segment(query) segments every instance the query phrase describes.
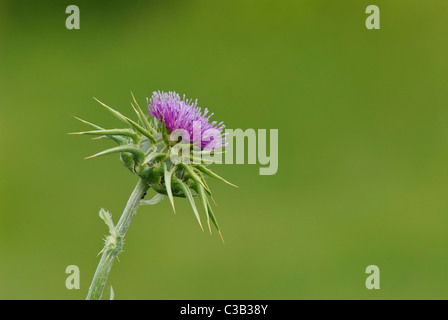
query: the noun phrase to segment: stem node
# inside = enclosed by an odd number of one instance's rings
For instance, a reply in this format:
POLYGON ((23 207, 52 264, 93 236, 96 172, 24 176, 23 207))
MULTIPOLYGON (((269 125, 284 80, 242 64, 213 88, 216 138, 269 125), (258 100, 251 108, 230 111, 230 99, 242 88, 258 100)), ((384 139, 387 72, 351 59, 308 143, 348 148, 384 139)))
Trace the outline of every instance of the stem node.
POLYGON ((89 300, 100 300, 109 274, 115 258, 122 250, 123 242, 126 233, 140 203, 142 196, 146 193, 149 188, 149 185, 141 179, 140 179, 130 197, 128 201, 121 217, 117 225, 114 225, 110 213, 103 209, 101 209, 99 214, 100 216, 109 228, 110 235, 106 239, 106 243, 102 251, 102 256, 95 273, 86 299, 89 300))

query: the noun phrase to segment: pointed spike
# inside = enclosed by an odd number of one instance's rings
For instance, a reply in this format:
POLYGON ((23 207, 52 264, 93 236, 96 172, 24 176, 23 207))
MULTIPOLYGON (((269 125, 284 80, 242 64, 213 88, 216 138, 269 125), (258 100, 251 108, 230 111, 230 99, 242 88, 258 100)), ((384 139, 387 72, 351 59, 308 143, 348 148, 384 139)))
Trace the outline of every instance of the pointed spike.
POLYGON ((177 185, 179 186, 185 195, 187 199, 188 199, 193 210, 200 226, 202 230, 203 232, 204 230, 200 218, 199 213, 196 206, 194 201, 193 196, 190 189, 181 181, 180 180, 176 180, 177 185))
POLYGON ((206 194, 205 196, 204 188, 200 185, 198 185, 197 188, 200 199, 201 197, 202 204, 203 204, 207 219, 207 222, 209 229, 210 234, 212 234, 211 230, 209 214, 207 203, 206 194))
POLYGON ((217 205, 217 204, 212 194, 210 194, 210 197, 213 202, 216 207, 217 205))
POLYGON ((109 136, 97 136, 99 137, 95 137, 91 138, 91 140, 95 140, 108 139, 113 139, 109 136))
MULTIPOLYGON (((75 116, 74 116, 76 119, 84 123, 89 125, 98 130, 105 130, 105 129, 99 126, 82 119, 75 116)), ((125 139, 119 136, 110 136, 110 138, 116 142, 116 143, 120 145, 122 144, 126 144, 127 142, 125 139)))
POLYGON ((122 145, 124 146, 119 146, 114 148, 108 149, 91 156, 84 158, 86 159, 90 159, 95 157, 109 154, 127 152, 132 153, 136 162, 140 164, 144 161, 145 154, 144 153, 141 149, 132 145, 122 145))
POLYGON ((105 129, 101 130, 88 131, 71 133, 68 134, 75 135, 104 135, 113 136, 111 135, 118 136, 124 136, 129 137, 136 143, 140 142, 139 141, 139 137, 132 131, 128 129, 105 129))
POLYGON ((147 137, 153 144, 156 144, 157 142, 153 135, 147 130, 146 129, 142 127, 134 121, 126 117, 125 118, 127 122, 129 126, 130 125, 139 132, 143 135, 147 137))
POLYGON ((128 118, 119 112, 110 107, 98 100, 99 99, 93 98, 97 101, 112 113, 114 116, 127 125, 129 125, 148 138, 151 142, 155 144, 156 142, 155 138, 145 129, 132 120, 128 118))
POLYGON ((138 104, 132 91, 130 91, 130 92, 135 104, 140 108, 138 104))
POLYGON ((138 116, 143 125, 144 125, 148 128, 146 129, 150 129, 152 128, 147 118, 140 107, 134 95, 131 90, 131 95, 136 106, 135 108, 134 105, 131 104, 138 116))
POLYGON ((177 165, 179 166, 187 171, 193 179, 194 180, 198 183, 205 189, 208 191, 210 191, 200 178, 192 169, 189 165, 184 164, 184 163, 181 162, 177 165))
POLYGON ((168 170, 165 161, 164 163, 163 161, 162 166, 164 173, 165 185, 169 199, 171 203, 174 213, 176 213, 175 208, 173 196, 171 186, 171 179, 174 169, 168 170))
POLYGON ((221 231, 218 231, 219 234, 223 243, 224 245, 225 243, 225 242, 222 235, 221 231))
POLYGON ((98 130, 104 130, 103 128, 99 126, 89 122, 78 117, 74 116, 74 118, 80 121, 93 127, 98 130))
POLYGON ((239 187, 229 182, 206 167, 199 164, 198 164, 194 166, 196 167, 196 168, 205 174, 206 174, 211 177, 222 181, 228 184, 237 188, 239 187))
POLYGON ((218 232, 219 233, 221 238, 224 244, 224 240, 221 233, 219 226, 217 222, 217 220, 215 216, 208 200, 206 199, 208 210, 208 212, 213 223, 218 232))
POLYGON ((103 106, 110 112, 118 119, 124 123, 127 124, 129 123, 125 120, 127 119, 124 115, 110 107, 105 104, 97 99, 98 98, 93 97, 95 100, 103 106))
POLYGON ((139 112, 132 102, 131 103, 130 102, 131 106, 136 114, 141 123, 144 124, 144 123, 139 112))
POLYGON ((207 193, 213 201, 215 204, 216 206, 216 203, 214 199, 211 191, 201 171, 197 170, 194 172, 196 172, 201 179, 201 180, 203 183, 206 189, 205 189, 207 193))

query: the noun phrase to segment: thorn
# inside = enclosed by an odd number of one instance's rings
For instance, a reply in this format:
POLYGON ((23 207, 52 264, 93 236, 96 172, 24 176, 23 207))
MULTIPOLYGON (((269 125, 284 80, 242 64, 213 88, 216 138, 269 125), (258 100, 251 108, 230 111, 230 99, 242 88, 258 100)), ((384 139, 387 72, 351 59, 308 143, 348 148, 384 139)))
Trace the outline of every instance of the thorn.
POLYGON ((80 121, 85 123, 86 121, 76 116, 73 116, 74 118, 80 121))
POLYGON ((138 112, 136 108, 135 107, 132 102, 130 104, 135 112, 137 113, 138 112))
POLYGON ((224 245, 225 243, 223 237, 221 233, 221 231, 218 231, 220 236, 223 243, 224 245))
POLYGON ((200 220, 198 220, 200 226, 202 231, 204 232, 204 229, 200 220))
POLYGON ((211 200, 212 200, 215 205, 216 207, 217 205, 217 204, 215 200, 214 199, 213 195, 210 195, 211 200))

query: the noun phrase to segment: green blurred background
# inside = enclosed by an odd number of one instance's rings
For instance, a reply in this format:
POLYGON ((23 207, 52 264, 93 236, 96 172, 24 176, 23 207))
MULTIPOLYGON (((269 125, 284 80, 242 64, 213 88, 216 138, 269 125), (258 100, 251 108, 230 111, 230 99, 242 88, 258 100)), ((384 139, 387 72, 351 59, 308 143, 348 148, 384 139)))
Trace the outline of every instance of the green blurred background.
POLYGON ((74 119, 75 115, 109 128, 121 125, 91 98, 95 97, 131 116, 131 90, 142 105, 154 90, 173 90, 199 100, 199 104, 215 112, 214 120, 223 120, 229 128, 279 129, 279 172, 272 176, 259 176, 259 165, 216 165, 216 171, 241 187, 237 189, 210 180, 218 205, 215 211, 226 241, 224 245, 217 234, 202 233, 186 200, 176 199, 177 212, 174 216, 168 202, 140 208, 131 225, 120 261, 114 264, 108 284, 113 285, 117 299, 448 299, 448 82, 447 1, 314 1, 201 1, 0 1, 0 299, 84 299, 97 264, 106 228, 97 213, 104 206, 117 220, 138 178, 129 173, 114 156, 87 161, 82 159, 112 144, 66 134, 88 128, 74 119), (367 30, 365 8, 374 3, 381 9, 381 30, 367 30), (73 3, 80 7, 81 30, 67 30, 65 8, 73 3), (366 267, 373 264, 381 269, 381 290, 366 290, 366 267), (67 290, 65 268, 73 264, 80 267, 81 290, 67 290))

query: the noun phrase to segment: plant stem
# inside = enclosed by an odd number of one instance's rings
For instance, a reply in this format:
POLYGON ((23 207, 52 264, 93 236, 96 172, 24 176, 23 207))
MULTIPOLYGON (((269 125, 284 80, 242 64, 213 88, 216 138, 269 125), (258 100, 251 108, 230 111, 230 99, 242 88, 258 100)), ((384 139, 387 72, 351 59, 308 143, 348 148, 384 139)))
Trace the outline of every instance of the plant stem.
MULTIPOLYGON (((112 266, 115 258, 120 253, 113 250, 109 250, 111 245, 110 242, 107 242, 102 252, 103 252, 102 256, 98 265, 89 289, 89 291, 86 300, 100 300, 112 266)), ((149 185, 140 178, 128 201, 121 217, 116 227, 116 229, 122 240, 124 237, 142 198, 149 188, 149 185)))

